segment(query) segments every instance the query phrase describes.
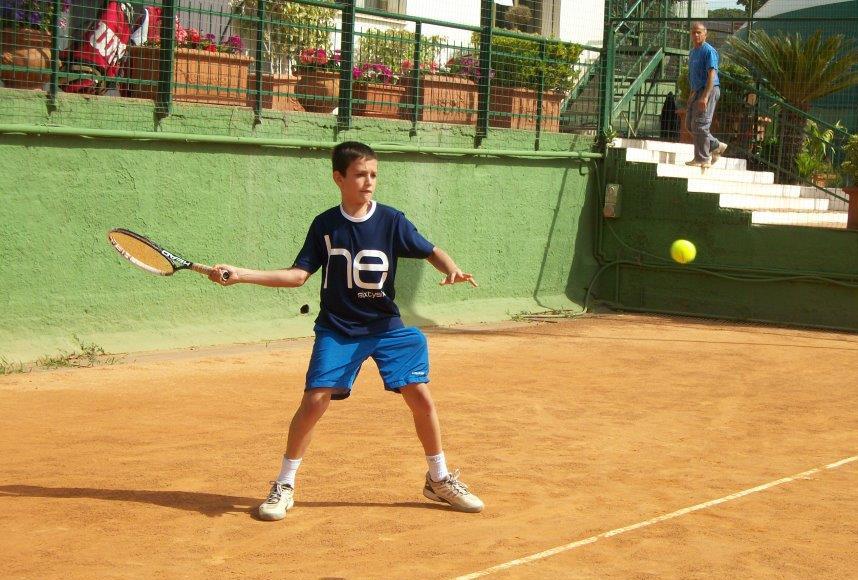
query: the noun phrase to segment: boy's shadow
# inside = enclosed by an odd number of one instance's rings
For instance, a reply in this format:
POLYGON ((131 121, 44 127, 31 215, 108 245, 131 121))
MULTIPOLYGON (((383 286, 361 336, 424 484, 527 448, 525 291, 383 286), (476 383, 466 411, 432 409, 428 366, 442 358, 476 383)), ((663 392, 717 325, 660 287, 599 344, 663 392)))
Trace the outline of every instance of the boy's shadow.
MULTIPOLYGON (((149 504, 188 511, 196 511, 208 517, 215 517, 227 514, 248 514, 256 519, 257 509, 261 499, 198 492, 84 488, 62 487, 50 487, 27 485, 2 485, 0 489, 0 499, 7 497, 32 497, 70 499, 80 498, 149 504)), ((313 508, 362 507, 417 508, 424 509, 447 509, 444 505, 418 502, 393 502, 389 503, 367 502, 311 501, 297 501, 295 505, 300 508, 309 507, 313 508)))

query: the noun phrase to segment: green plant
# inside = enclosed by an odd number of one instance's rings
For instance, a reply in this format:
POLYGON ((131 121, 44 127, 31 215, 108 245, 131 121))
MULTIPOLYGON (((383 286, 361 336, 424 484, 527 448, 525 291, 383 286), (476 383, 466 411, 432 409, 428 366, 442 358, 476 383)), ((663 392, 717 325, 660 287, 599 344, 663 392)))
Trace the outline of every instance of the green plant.
POLYGON ((846 130, 840 121, 836 122, 833 128, 821 128, 814 120, 808 120, 805 126, 805 140, 803 146, 803 150, 805 150, 817 159, 831 163, 836 153, 834 143, 836 130, 846 130))
MULTIPOLYGON (((416 38, 415 34, 409 31, 401 30, 390 30, 368 29, 360 36, 358 56, 354 61, 363 65, 385 65, 398 74, 408 72, 413 67, 414 49, 416 38)), ((430 63, 434 63, 439 56, 441 49, 447 42, 446 37, 436 36, 421 36, 420 64, 424 67, 430 63)))
POLYGON ((73 339, 77 345, 77 349, 72 351, 61 350, 58 354, 42 356, 30 363, 10 362, 4 357, 0 357, 0 375, 29 372, 37 369, 46 370, 71 367, 90 367, 100 364, 117 364, 120 359, 114 356, 108 355, 102 347, 94 343, 87 343, 74 334, 73 339))
POLYGON ((849 138, 843 148, 843 152, 845 156, 845 160, 841 163, 840 168, 841 172, 849 181, 854 186, 858 186, 858 134, 852 134, 849 138))
MULTIPOLYGON (((570 91, 580 73, 575 68, 582 50, 581 46, 554 40, 545 40, 545 60, 540 58, 540 46, 541 38, 535 35, 533 40, 498 35, 492 36, 492 67, 494 75, 493 85, 536 89, 539 85, 539 76, 542 72, 545 91, 570 91)), ((476 46, 479 42, 479 34, 474 32, 471 40, 476 46)))
MULTIPOLYGON (((749 71, 751 75, 784 101, 800 111, 809 111, 814 101, 836 92, 858 85, 858 49, 841 35, 823 37, 819 30, 806 39, 799 34, 780 33, 771 36, 763 31, 756 31, 746 40, 735 36, 728 39, 728 52, 731 60, 749 71)), ((804 141, 804 129, 807 119, 805 115, 785 107, 779 109, 780 125, 780 139, 783 150, 783 167, 793 168, 804 141)))
POLYGON ((806 150, 802 150, 796 157, 795 162, 797 173, 803 180, 808 181, 812 178, 814 174, 818 173, 825 163, 806 150))
POLYGON ((687 65, 682 65, 679 70, 678 77, 676 83, 676 93, 679 100, 677 104, 678 106, 685 107, 690 93, 690 89, 689 74, 687 65))
POLYGON ((45 369, 50 369, 66 367, 91 367, 100 362, 104 362, 108 364, 114 364, 118 360, 113 357, 108 357, 104 349, 100 346, 93 343, 86 343, 74 334, 73 338, 77 345, 79 350, 68 352, 62 351, 57 355, 48 355, 41 357, 36 361, 35 366, 45 369))
POLYGON ((834 186, 841 180, 834 170, 833 163, 836 153, 835 144, 836 129, 843 129, 843 125, 838 121, 833 127, 821 128, 815 121, 809 120, 805 126, 805 137, 801 148, 795 159, 795 166, 799 175, 803 180, 812 181, 822 181, 823 176, 827 186, 834 186))
MULTIPOLYGON (((286 65, 295 63, 304 48, 325 49, 329 54, 332 49, 332 34, 335 30, 336 11, 329 8, 304 5, 285 0, 268 0, 265 4, 267 17, 263 30, 263 44, 266 60, 275 71, 279 71, 286 65)), ((255 45, 257 24, 256 20, 257 0, 230 0, 233 26, 244 41, 244 45, 252 50, 255 45)))
POLYGON ((0 375, 6 375, 11 374, 24 373, 29 370, 23 363, 19 362, 14 362, 10 361, 4 357, 0 357, 0 375))

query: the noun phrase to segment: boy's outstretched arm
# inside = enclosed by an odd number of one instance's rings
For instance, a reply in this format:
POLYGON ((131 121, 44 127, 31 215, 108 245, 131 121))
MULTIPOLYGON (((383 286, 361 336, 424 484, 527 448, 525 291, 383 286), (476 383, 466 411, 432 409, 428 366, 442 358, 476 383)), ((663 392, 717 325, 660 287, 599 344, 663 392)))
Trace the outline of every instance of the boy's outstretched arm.
POLYGON ((209 279, 216 283, 225 286, 241 283, 246 283, 272 287, 298 287, 304 284, 311 274, 305 270, 295 267, 276 270, 259 270, 240 268, 229 265, 219 264, 214 267, 209 279), (223 278, 222 273, 230 274, 225 281, 223 278))
POLYGON ((463 282, 469 282, 472 286, 477 287, 478 285, 470 273, 463 273, 450 256, 438 247, 435 247, 432 254, 426 260, 435 267, 440 272, 445 275, 445 279, 439 285, 448 285, 463 282))

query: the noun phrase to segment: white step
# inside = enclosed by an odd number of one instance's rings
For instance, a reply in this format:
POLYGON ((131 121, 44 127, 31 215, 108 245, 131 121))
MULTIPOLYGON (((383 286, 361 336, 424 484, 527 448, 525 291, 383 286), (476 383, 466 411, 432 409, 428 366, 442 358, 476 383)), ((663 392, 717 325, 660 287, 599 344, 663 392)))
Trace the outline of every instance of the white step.
POLYGON ((833 212, 817 213, 797 212, 755 211, 752 214, 752 223, 760 225, 788 225, 812 227, 840 228, 845 230, 847 222, 847 212, 833 212))
POLYGON ((829 204, 829 199, 774 197, 776 196, 765 196, 734 194, 720 194, 719 199, 719 207, 750 210, 784 210, 818 212, 824 212, 828 210, 829 204))
POLYGON ((796 198, 801 196, 802 188, 796 185, 766 184, 749 184, 744 182, 724 181, 701 178, 690 178, 688 182, 688 191, 698 193, 731 194, 796 198))
POLYGON ((837 188, 832 189, 833 192, 844 199, 840 199, 832 196, 814 187, 806 186, 801 187, 800 197, 828 199, 829 201, 829 209, 839 211, 848 211, 848 203, 849 196, 843 189, 837 188))
POLYGON ((650 140, 620 138, 615 138, 612 143, 612 147, 617 148, 633 148, 654 151, 658 151, 674 153, 680 153, 693 156, 694 150, 693 145, 684 143, 650 140))
MULTIPOLYGON (((656 163, 666 163, 678 165, 683 165, 694 158, 693 152, 671 152, 651 150, 635 148, 626 148, 626 161, 633 162, 656 163)), ((722 157, 712 166, 715 168, 746 171, 747 165, 746 160, 726 157, 722 157)))
POLYGON ((682 165, 682 166, 663 163, 657 164, 657 175, 660 177, 669 177, 690 179, 691 178, 700 178, 704 177, 711 180, 718 180, 748 183, 769 184, 774 183, 774 173, 770 172, 761 172, 738 170, 720 169, 713 167, 704 169, 700 167, 682 165))
POLYGON ((774 173, 747 171, 745 161, 723 156, 713 167, 705 169, 685 165, 693 156, 693 145, 689 144, 652 140, 617 138, 612 142, 611 147, 626 149, 626 160, 633 162, 657 163, 657 176, 688 179, 688 192, 718 194, 720 207, 751 211, 752 223, 760 225, 777 225, 833 228, 846 229, 848 202, 837 199, 815 188, 774 183, 774 173))

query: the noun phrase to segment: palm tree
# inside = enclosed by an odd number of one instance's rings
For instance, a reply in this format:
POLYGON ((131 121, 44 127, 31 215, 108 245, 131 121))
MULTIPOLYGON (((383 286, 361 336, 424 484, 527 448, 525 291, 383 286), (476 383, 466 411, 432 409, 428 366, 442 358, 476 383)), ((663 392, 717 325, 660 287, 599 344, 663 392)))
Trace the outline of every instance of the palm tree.
MULTIPOLYGON (((786 102, 799 110, 807 112, 814 101, 858 84, 858 47, 844 40, 843 35, 822 37, 822 31, 818 30, 806 40, 798 33, 792 34, 780 33, 770 36, 763 31, 754 31, 747 41, 737 37, 729 38, 727 51, 732 61, 750 71, 752 75, 786 102)), ((781 106, 780 115, 780 140, 784 155, 784 167, 792 169, 803 142, 806 117, 781 106)))

